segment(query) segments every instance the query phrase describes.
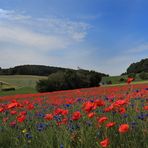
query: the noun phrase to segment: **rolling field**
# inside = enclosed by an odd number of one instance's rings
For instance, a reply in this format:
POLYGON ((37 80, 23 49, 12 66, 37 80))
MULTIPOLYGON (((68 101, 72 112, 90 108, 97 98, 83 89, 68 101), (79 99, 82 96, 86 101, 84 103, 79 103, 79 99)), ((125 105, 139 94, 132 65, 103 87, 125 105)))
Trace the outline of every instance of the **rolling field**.
POLYGON ((49 93, 27 94, 0 97, 0 148, 23 148, 25 147, 30 148, 41 148, 39 147, 47 148, 101 148, 105 147, 112 148, 148 148, 148 99, 148 84, 130 84, 126 85, 105 87, 99 87, 53 92, 49 93))
MULTIPOLYGON (((103 77, 101 81, 103 83, 107 83, 105 82, 111 81, 113 85, 116 84, 126 84, 126 82, 121 82, 120 79, 122 78, 126 80, 128 77, 129 76, 126 75, 122 76, 115 76, 103 77)), ((148 83, 148 80, 141 80, 138 74, 137 74, 133 83, 135 84, 140 83, 148 83)))
POLYGON ((32 93, 37 93, 36 88, 35 90, 36 82, 39 81, 41 79, 45 79, 48 77, 44 76, 38 76, 22 75, 10 75, 12 76, 1 75, 0 77, 0 81, 8 83, 8 85, 5 85, 5 84, 1 87, 3 88, 7 88, 11 87, 9 88, 13 87, 17 90, 13 91, 3 92, 0 92, 0 96, 9 95, 19 94, 32 93))

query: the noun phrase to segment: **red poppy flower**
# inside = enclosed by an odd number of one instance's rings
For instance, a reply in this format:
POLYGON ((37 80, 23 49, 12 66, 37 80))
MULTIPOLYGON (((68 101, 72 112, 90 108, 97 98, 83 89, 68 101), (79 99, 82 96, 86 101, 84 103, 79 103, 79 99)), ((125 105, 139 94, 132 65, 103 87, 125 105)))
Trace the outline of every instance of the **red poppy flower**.
POLYGON ((45 115, 44 119, 48 120, 52 120, 53 119, 53 115, 51 114, 45 114, 45 115))
POLYGON ((27 108, 29 110, 33 110, 34 109, 34 105, 33 104, 29 104, 27 108))
POLYGON ((130 84, 134 79, 135 78, 130 78, 130 76, 127 80, 127 83, 130 84))
POLYGON ((95 100, 94 103, 99 107, 100 106, 104 106, 105 104, 105 102, 103 100, 99 99, 97 100, 95 100))
POLYGON ((11 103, 7 105, 7 109, 10 109, 15 107, 19 104, 16 102, 15 103, 11 103))
POLYGON ((106 127, 109 128, 115 126, 116 122, 110 122, 106 124, 106 127))
POLYGON ((13 115, 17 114, 17 111, 13 110, 9 112, 11 113, 9 114, 13 115))
POLYGON ((58 108, 54 111, 55 116, 56 115, 62 114, 63 110, 64 109, 58 108))
POLYGON ((106 121, 107 119, 108 121, 108 118, 104 116, 100 118, 99 117, 98 121, 100 124, 106 121))
POLYGON ((109 138, 108 138, 104 139, 104 140, 100 142, 100 145, 103 147, 107 147, 109 144, 109 138))
POLYGON ((69 111, 67 110, 63 110, 61 114, 63 115, 67 115, 69 111))
POLYGON ((143 106, 144 110, 148 110, 148 106, 144 106, 144 108, 143 106))
POLYGON ((89 112, 93 109, 97 108, 95 107, 97 106, 93 103, 89 101, 84 103, 82 109, 83 107, 84 111, 89 112))
POLYGON ((26 111, 22 111, 18 114, 21 116, 22 115, 26 115, 28 113, 26 111))
POLYGON ((4 123, 8 121, 7 120, 10 118, 6 117, 2 119, 4 120, 3 121, 4 123))
POLYGON ((126 133, 129 129, 129 125, 127 124, 121 124, 118 130, 120 133, 126 133))
POLYGON ((4 110, 1 106, 0 108, 0 112, 3 112, 4 110))
POLYGON ((74 112, 72 116, 72 120, 76 120, 80 119, 82 115, 81 114, 79 111, 75 111, 77 112, 74 112))
POLYGON ((92 112, 87 115, 89 119, 90 118, 93 118, 94 117, 96 113, 92 112))
POLYGON ((20 116, 17 117, 17 121, 21 123, 22 122, 26 119, 26 116, 24 115, 20 116))
POLYGON ((12 127, 16 125, 16 121, 12 121, 12 123, 11 121, 9 125, 12 127))
POLYGON ((120 107, 122 108, 119 108, 119 113, 122 114, 126 113, 126 109, 124 107, 120 107))

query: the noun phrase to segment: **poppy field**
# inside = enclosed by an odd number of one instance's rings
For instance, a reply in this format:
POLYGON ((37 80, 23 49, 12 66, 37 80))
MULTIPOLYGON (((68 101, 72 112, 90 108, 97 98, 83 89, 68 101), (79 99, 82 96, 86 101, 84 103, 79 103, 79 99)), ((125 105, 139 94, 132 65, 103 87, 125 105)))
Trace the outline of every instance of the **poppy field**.
POLYGON ((29 94, 9 96, 0 97, 0 148, 39 148, 98 148, 106 147, 111 148, 148 148, 148 84, 133 84, 129 82, 128 84, 120 86, 104 87, 103 86, 99 87, 80 89, 47 93, 29 94))

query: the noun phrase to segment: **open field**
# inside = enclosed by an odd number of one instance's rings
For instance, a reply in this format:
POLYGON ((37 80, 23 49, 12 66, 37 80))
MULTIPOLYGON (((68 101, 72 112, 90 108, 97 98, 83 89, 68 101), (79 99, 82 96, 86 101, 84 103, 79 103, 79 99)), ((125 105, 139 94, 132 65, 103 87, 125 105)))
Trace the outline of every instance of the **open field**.
MULTIPOLYGON (((113 82, 111 83, 114 84, 122 84, 123 83, 124 84, 126 82, 121 82, 120 79, 122 78, 126 80, 128 77, 129 76, 125 75, 123 76, 112 76, 106 77, 106 76, 102 78, 101 82, 105 83, 109 81, 113 82)), ((137 83, 142 83, 145 82, 143 83, 148 82, 148 80, 141 80, 138 74, 137 74, 134 81, 135 85, 137 83)))
POLYGON ((11 85, 17 87, 15 88, 20 87, 30 87, 34 88, 36 84, 36 83, 38 80, 48 78, 45 76, 38 76, 24 75, 10 75, 8 76, 4 75, 0 75, 0 81, 2 81, 6 82, 11 85))
POLYGON ((127 85, 104 87, 98 87, 64 91, 60 91, 49 93, 44 93, 20 95, 0 97, 0 146, 3 148, 22 148, 26 147, 31 148, 38 148, 42 147, 55 148, 100 148, 104 147, 113 148, 148 148, 148 108, 148 84, 131 84, 127 85))
POLYGON ((13 87, 17 90, 13 91, 9 91, 5 92, 6 91, 0 92, 0 96, 9 95, 21 94, 32 93, 37 93, 36 88, 35 90, 36 82, 39 81, 41 79, 45 79, 48 77, 44 76, 38 76, 22 75, 10 75, 12 76, 1 75, 0 77, 0 81, 8 83, 7 85, 5 84, 3 84, 2 88, 9 88, 13 87))

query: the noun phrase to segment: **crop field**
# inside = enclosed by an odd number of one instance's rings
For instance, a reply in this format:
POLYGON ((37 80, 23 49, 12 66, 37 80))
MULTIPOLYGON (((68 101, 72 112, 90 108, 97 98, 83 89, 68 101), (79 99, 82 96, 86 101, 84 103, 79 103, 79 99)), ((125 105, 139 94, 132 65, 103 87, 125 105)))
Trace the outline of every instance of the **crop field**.
POLYGON ((129 85, 106 87, 99 87, 84 89, 80 89, 65 91, 60 91, 49 93, 27 94, 0 97, 0 147, 3 148, 40 148, 99 148, 103 147, 114 148, 148 148, 148 88, 148 84, 127 84, 129 85))

